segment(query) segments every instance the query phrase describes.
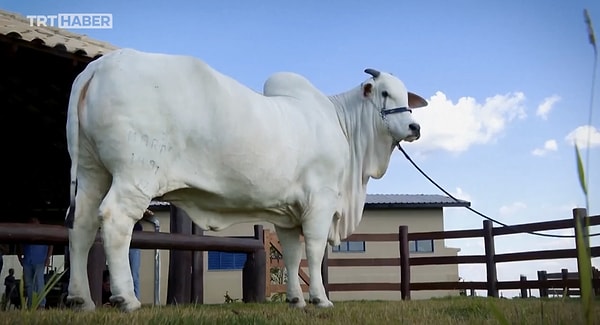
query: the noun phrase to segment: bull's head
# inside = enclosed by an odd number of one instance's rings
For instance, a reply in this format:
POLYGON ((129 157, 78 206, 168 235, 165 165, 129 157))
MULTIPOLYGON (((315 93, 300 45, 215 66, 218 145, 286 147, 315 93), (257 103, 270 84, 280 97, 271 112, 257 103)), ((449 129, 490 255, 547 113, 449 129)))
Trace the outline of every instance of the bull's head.
POLYGON ((404 141, 412 142, 420 138, 420 125, 413 119, 411 109, 427 106, 428 104, 426 100, 415 94, 407 91, 404 83, 392 75, 387 73, 383 73, 373 69, 367 69, 364 71, 374 77, 363 83, 362 88, 363 94, 378 110, 384 124, 394 140, 394 144, 404 141))

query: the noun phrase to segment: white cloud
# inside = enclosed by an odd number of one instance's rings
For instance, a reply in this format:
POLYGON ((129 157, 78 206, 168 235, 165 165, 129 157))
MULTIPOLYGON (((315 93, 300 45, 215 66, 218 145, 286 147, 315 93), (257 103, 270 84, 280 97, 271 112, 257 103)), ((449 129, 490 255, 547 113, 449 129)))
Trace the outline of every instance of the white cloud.
POLYGON ((538 106, 536 113, 536 115, 541 117, 542 119, 546 120, 555 103, 557 103, 561 98, 560 96, 556 95, 552 95, 552 96, 545 98, 542 103, 538 106))
POLYGON ((455 192, 451 192, 452 196, 453 196, 458 199, 467 201, 471 202, 472 200, 472 196, 467 193, 466 193, 459 187, 457 187, 455 192))
POLYGON ((414 144, 415 148, 422 151, 443 150, 454 152, 465 152, 471 145, 489 143, 494 141, 501 135, 507 123, 517 119, 522 119, 526 117, 525 110, 523 104, 525 97, 523 93, 519 92, 493 96, 485 99, 485 103, 479 103, 472 97, 461 97, 455 104, 443 93, 439 91, 430 98, 428 107, 414 111, 415 117, 423 126, 421 139, 414 144))
POLYGON ((518 202, 510 203, 512 204, 502 206, 499 210, 499 214, 501 218, 511 217, 516 215, 523 210, 527 208, 527 206, 524 202, 516 201, 518 202))
POLYGON ((589 147, 592 148, 600 145, 600 131, 595 128, 595 127, 587 125, 583 125, 578 127, 574 130, 569 133, 565 138, 568 143, 572 145, 576 143, 579 148, 587 148, 589 139, 589 147))
POLYGON ((558 147, 556 140, 552 139, 545 141, 544 146, 541 148, 537 148, 532 151, 532 154, 538 156, 543 156, 549 152, 552 151, 557 151, 558 147))

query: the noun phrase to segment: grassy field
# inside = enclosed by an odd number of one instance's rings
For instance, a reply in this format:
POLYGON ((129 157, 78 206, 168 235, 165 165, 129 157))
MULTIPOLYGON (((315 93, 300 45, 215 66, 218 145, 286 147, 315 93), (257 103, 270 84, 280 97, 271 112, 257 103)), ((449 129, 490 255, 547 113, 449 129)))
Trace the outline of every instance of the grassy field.
MULTIPOLYGON (((561 324, 570 325, 583 324, 580 302, 572 300, 551 299, 547 300, 533 299, 497 299, 470 297, 451 298, 414 301, 369 301, 339 302, 331 309, 319 309, 309 306, 303 310, 292 309, 282 303, 249 304, 237 303, 218 305, 147 307, 131 314, 125 314, 111 308, 103 308, 91 313, 84 313, 67 310, 25 311, 14 310, 1 313, 0 324, 115 324, 122 325, 145 324, 303 324, 341 324, 345 325, 366 324, 478 324, 501 324, 494 315, 492 304, 504 315, 510 324, 561 324)), ((596 308, 596 319, 600 319, 600 311, 596 308)))

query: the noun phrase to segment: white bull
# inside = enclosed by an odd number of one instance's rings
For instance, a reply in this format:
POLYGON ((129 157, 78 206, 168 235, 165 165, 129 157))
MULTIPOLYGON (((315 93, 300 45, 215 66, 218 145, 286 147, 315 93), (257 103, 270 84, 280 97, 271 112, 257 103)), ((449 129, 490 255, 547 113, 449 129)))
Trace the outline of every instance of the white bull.
POLYGON ((428 105, 424 99, 407 91, 403 83, 394 76, 371 69, 364 70, 373 76, 350 91, 328 98, 304 78, 293 73, 276 73, 265 82, 263 95, 216 71, 198 59, 189 57, 145 53, 127 49, 112 52, 90 63, 73 83, 68 109, 67 132, 68 148, 71 159, 71 204, 66 219, 69 226, 70 278, 68 300, 83 310, 94 310, 86 269, 88 254, 97 230, 101 227, 111 280, 112 301, 128 312, 141 307, 134 293, 128 258, 133 225, 139 220, 153 198, 170 202, 184 209, 196 224, 206 230, 221 230, 235 223, 265 221, 273 223, 283 247, 284 259, 288 274, 287 296, 292 306, 305 307, 297 271, 302 256, 300 234, 304 234, 310 279, 309 301, 321 307, 332 306, 323 287, 320 267, 327 241, 335 245, 352 233, 360 221, 369 178, 381 178, 386 171, 393 148, 401 141, 414 141, 420 137, 420 126, 412 120, 410 108, 428 105))

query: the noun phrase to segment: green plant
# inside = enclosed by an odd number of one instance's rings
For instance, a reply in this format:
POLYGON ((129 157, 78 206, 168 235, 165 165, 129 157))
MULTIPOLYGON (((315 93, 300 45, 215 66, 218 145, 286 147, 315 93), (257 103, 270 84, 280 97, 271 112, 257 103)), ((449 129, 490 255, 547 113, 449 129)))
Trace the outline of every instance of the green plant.
MULTIPOLYGON (((580 185, 585 198, 586 212, 585 218, 586 222, 585 228, 580 222, 575 222, 576 231, 577 250, 581 296, 581 303, 586 324, 591 325, 594 321, 592 285, 591 287, 592 275, 591 256, 588 231, 589 227, 589 184, 582 158, 577 143, 575 143, 575 149, 577 172, 580 185)), ((589 41, 594 50, 594 62, 592 72, 592 83, 590 103, 588 118, 588 131, 586 157, 586 164, 589 169, 589 155, 592 115, 593 109, 594 88, 597 62, 598 57, 594 31, 590 15, 586 9, 584 9, 584 18, 587 28, 589 41)))
POLYGON ((22 310, 26 310, 28 307, 28 299, 31 299, 31 304, 30 308, 35 310, 39 307, 42 301, 54 287, 62 277, 66 273, 67 269, 62 270, 64 271, 58 272, 54 272, 50 277, 43 288, 41 293, 33 292, 32 297, 26 297, 24 287, 24 283, 23 278, 19 283, 20 304, 22 310))
MULTIPOLYGON (((287 273, 285 269, 277 266, 270 268, 270 279, 272 284, 283 284, 287 283, 287 273)), ((277 292, 270 297, 270 301, 275 302, 284 302, 287 297, 286 293, 282 292, 277 292)), ((275 247, 271 246, 270 249, 270 256, 271 260, 275 259, 279 261, 283 258, 282 255, 275 247)))
POLYGON ((270 299, 271 302, 285 302, 287 298, 287 297, 286 293, 282 292, 277 292, 272 295, 270 299))
MULTIPOLYGON (((271 283, 278 284, 285 284, 287 281, 287 275, 285 271, 285 268, 275 267, 270 268, 271 283)), ((283 302, 285 301, 287 296, 285 292, 276 292, 270 297, 270 301, 275 302, 283 302)))

